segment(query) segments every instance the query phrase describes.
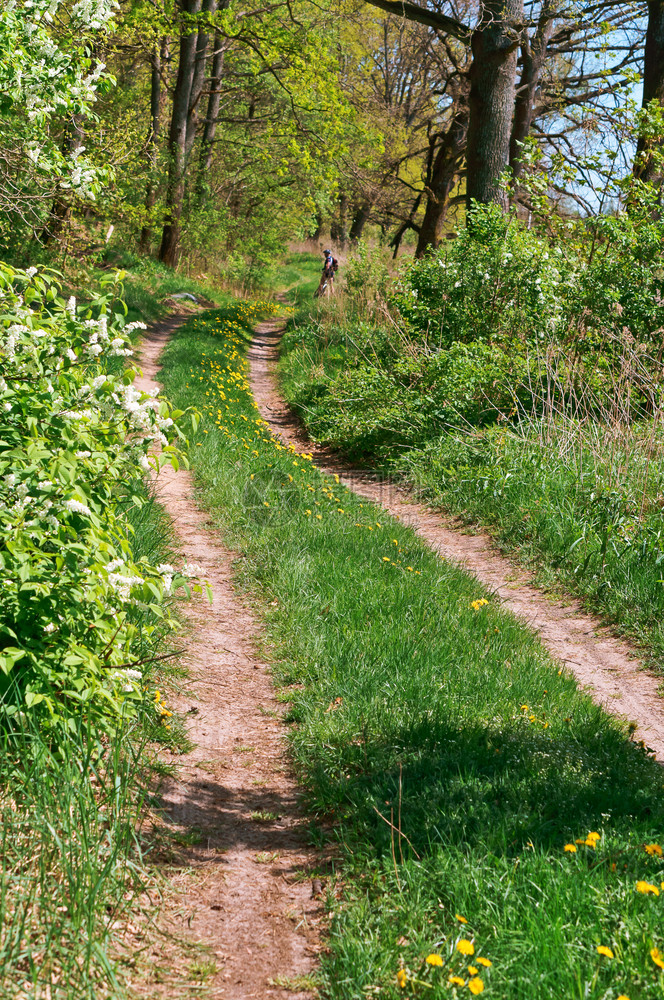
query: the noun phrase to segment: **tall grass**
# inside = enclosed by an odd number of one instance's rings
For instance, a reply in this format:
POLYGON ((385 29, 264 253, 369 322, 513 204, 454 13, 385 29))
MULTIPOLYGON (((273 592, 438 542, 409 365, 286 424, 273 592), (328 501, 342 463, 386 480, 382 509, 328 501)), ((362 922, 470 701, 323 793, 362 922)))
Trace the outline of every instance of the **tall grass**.
POLYGON ((173 401, 198 405, 205 416, 190 449, 200 496, 225 539, 240 552, 235 579, 250 592, 265 625, 281 699, 289 702, 290 744, 309 808, 318 819, 311 832, 338 878, 328 883, 329 952, 322 957, 322 993, 328 999, 471 996, 470 979, 482 978, 487 995, 507 1000, 615 1000, 621 994, 639 1000, 662 997, 662 978, 650 951, 662 945, 663 862, 658 852, 664 826, 661 769, 630 741, 626 729, 593 704, 527 629, 493 603, 473 579, 429 552, 411 531, 345 489, 274 439, 260 421, 250 394, 244 352, 258 309, 240 305, 197 319, 178 332, 165 354, 165 383, 173 401), (493 966, 470 966, 456 946, 462 938, 493 966), (425 962, 428 955, 439 955, 442 967, 425 962), (611 948, 613 960, 597 952, 598 946, 611 948), (638 891, 640 881, 658 891, 638 891))

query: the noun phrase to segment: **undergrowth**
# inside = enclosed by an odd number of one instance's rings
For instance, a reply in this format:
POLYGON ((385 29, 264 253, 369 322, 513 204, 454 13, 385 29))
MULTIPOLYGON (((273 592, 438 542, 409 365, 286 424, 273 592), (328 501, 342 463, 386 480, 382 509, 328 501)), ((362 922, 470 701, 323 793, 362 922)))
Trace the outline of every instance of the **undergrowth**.
MULTIPOLYGON (((392 477, 406 479, 421 496, 470 524, 489 527, 502 548, 524 561, 544 585, 573 592, 641 646, 648 661, 661 670, 664 665, 664 535, 664 452, 661 348, 652 327, 661 320, 660 272, 653 268, 648 234, 634 252, 642 276, 636 289, 633 269, 625 276, 614 259, 628 251, 602 247, 601 261, 573 273, 571 258, 577 245, 549 254, 543 241, 524 232, 499 236, 487 247, 464 231, 458 246, 406 268, 389 302, 384 298, 387 279, 370 253, 347 266, 349 294, 321 307, 302 300, 283 337, 279 372, 284 395, 302 418, 312 439, 331 445, 352 461, 372 465, 392 477), (546 316, 556 323, 556 335, 546 328, 546 316), (571 291, 560 291, 565 275, 571 291)), ((606 227, 620 229, 615 219, 606 227)))
POLYGON ((198 405, 204 416, 190 449, 201 499, 227 542, 237 550, 236 579, 252 596, 264 621, 277 683, 289 700, 290 744, 310 811, 319 819, 313 834, 342 878, 327 895, 330 952, 322 958, 323 995, 331 1000, 355 1000, 359 997, 468 996, 482 991, 501 1000, 600 1000, 662 998, 662 905, 664 895, 662 773, 620 723, 605 714, 546 653, 531 632, 498 606, 469 575, 433 555, 408 528, 350 492, 272 436, 258 414, 250 392, 245 354, 252 323, 267 307, 240 303, 193 320, 175 334, 164 355, 164 381, 173 402, 198 405))

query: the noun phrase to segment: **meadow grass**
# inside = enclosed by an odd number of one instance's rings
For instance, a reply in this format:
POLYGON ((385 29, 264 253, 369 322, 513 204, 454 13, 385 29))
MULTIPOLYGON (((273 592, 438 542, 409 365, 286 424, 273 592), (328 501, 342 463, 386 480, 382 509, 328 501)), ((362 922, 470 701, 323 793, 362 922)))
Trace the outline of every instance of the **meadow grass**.
POLYGON ((328 885, 329 953, 322 957, 322 993, 331 1000, 486 994, 504 1000, 603 1000, 663 998, 664 894, 662 770, 629 737, 626 727, 603 712, 547 654, 530 630, 499 607, 473 578, 432 554, 414 534, 378 507, 361 500, 273 437, 259 416, 250 393, 245 354, 252 326, 267 305, 236 303, 192 320, 177 332, 165 351, 163 378, 174 405, 199 407, 204 417, 190 448, 199 494, 224 539, 237 551, 236 580, 251 596, 263 622, 281 699, 289 701, 290 745, 309 811, 317 818, 311 834, 340 878, 328 885))

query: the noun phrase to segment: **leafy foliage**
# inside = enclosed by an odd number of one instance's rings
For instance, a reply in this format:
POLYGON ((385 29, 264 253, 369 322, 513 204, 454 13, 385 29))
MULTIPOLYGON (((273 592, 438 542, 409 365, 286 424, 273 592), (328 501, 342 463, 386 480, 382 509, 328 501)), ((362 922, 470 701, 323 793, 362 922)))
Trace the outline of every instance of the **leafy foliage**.
POLYGON ((0 591, 0 689, 4 719, 18 719, 23 711, 36 710, 48 726, 84 714, 111 728, 133 711, 143 697, 140 665, 150 655, 152 636, 173 623, 162 602, 169 592, 184 581, 170 566, 153 567, 146 558, 134 559, 126 509, 143 502, 142 477, 151 466, 179 460, 173 443, 182 435, 177 422, 182 415, 154 396, 147 396, 132 385, 136 372, 117 363, 131 352, 126 339, 133 325, 123 326, 123 312, 112 312, 119 288, 114 280, 105 294, 78 309, 73 298, 65 302, 54 277, 35 270, 20 272, 3 265, 0 271, 0 289, 3 312, 0 318, 0 403, 3 415, 0 449, 0 516, 2 584, 0 591), (152 441, 162 445, 161 458, 147 457, 152 441))

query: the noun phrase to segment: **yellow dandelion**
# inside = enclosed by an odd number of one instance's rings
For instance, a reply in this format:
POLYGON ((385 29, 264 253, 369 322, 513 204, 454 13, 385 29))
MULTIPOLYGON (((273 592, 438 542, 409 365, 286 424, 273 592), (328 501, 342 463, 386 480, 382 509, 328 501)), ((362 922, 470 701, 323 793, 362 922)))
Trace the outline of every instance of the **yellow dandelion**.
POLYGON ((461 915, 457 913, 456 915, 455 913, 455 917, 460 923, 464 924, 467 924, 468 922, 466 918, 461 915))
POLYGON ((315 517, 320 520, 322 519, 322 515, 320 514, 316 514, 315 517))
POLYGON ((455 975, 451 975, 448 980, 448 983, 461 986, 465 985, 464 979, 455 975))
POLYGON ((474 946, 472 942, 465 939, 462 939, 457 942, 456 946, 456 950, 460 952, 461 954, 470 956, 474 954, 475 950, 474 946))
POLYGON ((598 842, 601 838, 600 834, 596 832, 590 832, 587 836, 586 840, 591 841, 598 842))
POLYGON ((653 843, 644 845, 646 851, 649 855, 653 856, 662 857, 663 853, 662 847, 658 843, 653 843))
POLYGON ((444 963, 441 955, 436 953, 432 953, 426 957, 425 962, 431 966, 438 967, 442 967, 444 963))
POLYGON ((601 946, 597 946, 597 953, 608 958, 612 959, 615 957, 612 949, 603 945, 599 945, 601 946))
POLYGON ((491 967, 493 963, 489 959, 482 956, 477 956, 475 960, 477 963, 487 968, 491 967))
POLYGON ((564 846, 564 851, 567 852, 571 853, 575 853, 577 852, 577 848, 575 844, 569 843, 565 845, 564 846))
POLYGON ((403 989, 406 987, 408 979, 407 973, 402 968, 397 972, 396 979, 397 977, 397 982, 400 988, 403 989))
POLYGON ((389 557, 384 557, 383 556, 382 561, 386 562, 390 562, 391 560, 390 561, 389 557))
POLYGON ((654 947, 650 952, 650 955, 653 961, 659 968, 664 969, 664 957, 658 948, 654 947))
POLYGON ((484 991, 484 983, 482 979, 478 977, 474 977, 468 981, 468 987, 470 991, 473 995, 478 995, 484 991))
POLYGON ((652 894, 658 896, 660 891, 658 887, 647 882, 642 880, 638 880, 636 884, 636 890, 643 894, 652 894))
POLYGON ((617 998, 617 1000, 630 1000, 630 998, 623 994, 620 994, 617 998))
POLYGON ((469 965, 468 967, 468 971, 471 976, 477 976, 479 971, 475 966, 469 965))

